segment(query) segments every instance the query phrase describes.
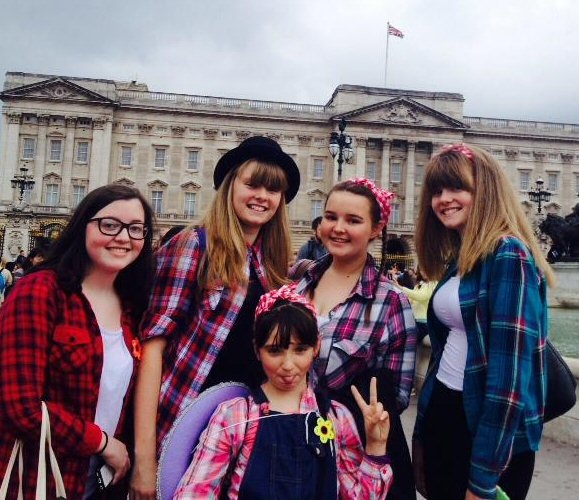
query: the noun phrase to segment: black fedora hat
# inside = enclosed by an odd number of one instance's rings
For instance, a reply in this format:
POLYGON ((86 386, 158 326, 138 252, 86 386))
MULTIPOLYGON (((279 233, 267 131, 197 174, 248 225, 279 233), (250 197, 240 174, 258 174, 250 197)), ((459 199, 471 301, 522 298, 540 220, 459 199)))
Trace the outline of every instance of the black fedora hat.
POLYGON ((214 173, 214 186, 217 190, 226 176, 230 171, 248 160, 253 159, 266 161, 280 166, 286 174, 288 179, 288 188, 284 195, 287 204, 294 198, 298 191, 300 183, 300 175, 298 167, 292 158, 282 150, 277 142, 267 137, 259 136, 254 136, 245 140, 235 148, 224 154, 217 163, 214 173))

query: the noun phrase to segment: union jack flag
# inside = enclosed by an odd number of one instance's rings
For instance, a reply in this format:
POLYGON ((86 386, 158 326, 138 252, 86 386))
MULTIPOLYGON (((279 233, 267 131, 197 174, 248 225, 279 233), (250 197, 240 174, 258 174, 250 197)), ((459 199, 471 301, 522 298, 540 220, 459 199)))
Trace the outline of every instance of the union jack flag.
POLYGON ((403 32, 396 28, 388 24, 388 34, 391 35, 402 38, 404 38, 404 36, 403 32))

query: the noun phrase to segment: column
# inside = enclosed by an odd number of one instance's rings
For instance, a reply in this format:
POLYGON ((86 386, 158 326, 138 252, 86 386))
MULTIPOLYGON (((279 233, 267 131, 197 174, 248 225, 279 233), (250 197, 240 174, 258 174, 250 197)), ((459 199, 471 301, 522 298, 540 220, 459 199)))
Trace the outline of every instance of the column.
POLYGON ((42 204, 43 179, 46 172, 46 148, 47 128, 49 123, 50 115, 39 115, 37 118, 38 123, 37 132, 37 145, 36 158, 33 171, 29 173, 34 174, 35 185, 31 194, 31 204, 42 204))
POLYGON ((10 181, 13 177, 15 173, 19 173, 18 161, 20 156, 19 145, 19 136, 21 113, 7 113, 5 120, 5 133, 3 134, 0 153, 2 153, 0 173, 0 199, 7 201, 13 201, 13 192, 10 181))
POLYGON ((416 142, 408 142, 406 168, 405 191, 405 207, 404 224, 413 224, 414 222, 415 185, 415 152, 416 142))
POLYGON ((382 156, 381 173, 380 184, 383 189, 389 189, 390 158, 390 153, 391 141, 388 139, 383 139, 382 156))
POLYGON ((62 174, 59 206, 70 207, 70 201, 72 173, 72 168, 74 156, 75 140, 75 132, 77 120, 77 117, 69 116, 65 117, 66 125, 66 135, 64 143, 64 150, 62 166, 62 174))
MULTIPOLYGON (((356 157, 355 172, 355 177, 366 177, 366 153, 367 137, 361 137, 356 139, 356 146, 355 153, 356 157)), ((343 180, 347 180, 349 177, 342 175, 343 180)))
POLYGON ((106 117, 93 118, 93 136, 89 176, 89 190, 105 185, 109 182, 109 165, 111 156, 112 122, 106 117))

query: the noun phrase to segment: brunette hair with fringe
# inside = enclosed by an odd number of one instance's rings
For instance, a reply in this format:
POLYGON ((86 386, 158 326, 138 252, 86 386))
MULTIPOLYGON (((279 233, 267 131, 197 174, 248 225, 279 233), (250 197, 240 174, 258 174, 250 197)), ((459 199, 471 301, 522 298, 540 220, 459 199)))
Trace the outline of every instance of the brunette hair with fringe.
POLYGON ((274 340, 274 344, 284 349, 288 348, 290 344, 292 335, 302 344, 313 347, 317 347, 318 337, 318 328, 316 318, 312 312, 302 304, 283 299, 277 301, 270 310, 257 317, 254 324, 254 342, 256 349, 263 347, 267 342, 272 332, 276 329, 276 334, 274 340))
POLYGON ((426 166, 421 195, 419 213, 416 226, 415 245, 421 273, 430 280, 441 280, 447 266, 453 260, 457 260, 459 273, 462 277, 472 271, 477 264, 495 251, 502 237, 511 236, 518 238, 529 248, 538 267, 542 270, 551 286, 555 283, 554 274, 541 251, 530 224, 506 175, 496 160, 488 153, 478 148, 468 145, 462 145, 472 151, 472 159, 468 158, 460 149, 444 148, 442 152, 434 155, 426 166), (439 220, 432 209, 431 203, 433 195, 440 192, 444 188, 463 190, 472 193, 473 201, 462 239, 456 230, 447 229, 439 220))
POLYGON ((248 279, 244 272, 247 253, 247 246, 239 219, 236 214, 233 205, 233 190, 234 180, 251 164, 256 165, 250 181, 253 185, 262 186, 271 191, 281 191, 282 195, 279 206, 273 217, 261 228, 259 237, 265 242, 263 249, 265 273, 270 287, 276 288, 286 283, 287 268, 291 249, 289 223, 284 193, 288 187, 288 179, 282 168, 277 165, 253 159, 245 162, 228 173, 219 188, 211 206, 204 219, 207 237, 207 251, 198 271, 198 289, 201 290, 217 283, 230 287, 239 283, 247 283, 248 279))
MULTIPOLYGON (((376 225, 383 222, 381 208, 370 188, 347 180, 335 185, 330 191, 326 199, 326 204, 332 193, 337 192, 347 192, 365 197, 370 203, 370 213, 373 225, 376 225)), ((381 252, 378 278, 386 271, 387 262, 386 258, 387 226, 386 221, 385 220, 381 235, 381 252)))
POLYGON ((144 222, 147 229, 142 250, 137 258, 129 265, 118 273, 114 283, 114 287, 125 307, 129 307, 134 317, 138 319, 147 306, 154 273, 154 261, 152 244, 154 219, 153 211, 144 196, 135 188, 118 184, 110 184, 92 190, 84 197, 76 208, 68 224, 59 237, 50 247, 45 261, 40 265, 35 267, 34 271, 44 269, 55 269, 59 283, 65 291, 71 293, 79 290, 83 280, 91 265, 91 261, 86 248, 86 227, 90 219, 103 208, 116 201, 137 199, 141 203, 144 213, 144 222))

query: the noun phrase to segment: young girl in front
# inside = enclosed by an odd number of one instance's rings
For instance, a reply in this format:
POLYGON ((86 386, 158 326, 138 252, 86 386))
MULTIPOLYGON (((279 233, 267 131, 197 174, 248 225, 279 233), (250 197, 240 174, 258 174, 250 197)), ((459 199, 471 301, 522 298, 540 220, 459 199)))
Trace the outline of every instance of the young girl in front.
POLYGON ((258 299, 263 293, 284 283, 289 259, 290 243, 288 218, 285 204, 292 200, 299 188, 300 178, 298 167, 276 142, 266 137, 251 137, 224 155, 217 164, 214 174, 214 184, 218 190, 201 229, 184 229, 159 250, 156 277, 148 309, 142 321, 143 355, 136 391, 136 461, 132 481, 132 496, 136 499, 154 499, 158 452, 165 436, 186 404, 204 389, 224 381, 240 381, 252 386, 262 382, 263 371, 253 352, 252 337, 253 318, 258 299))
POLYGON ((266 381, 247 398, 236 398, 222 404, 218 407, 201 439, 189 468, 182 480, 176 494, 176 499, 217 498, 227 487, 227 498, 254 499, 284 498, 288 500, 302 498, 329 499, 364 499, 385 498, 392 481, 392 472, 386 452, 389 423, 388 414, 377 400, 376 379, 371 380, 369 404, 353 386, 354 397, 363 415, 366 434, 366 448, 362 446, 352 415, 344 406, 315 393, 308 382, 309 372, 319 351, 318 331, 315 311, 307 299, 297 294, 291 286, 285 286, 261 296, 256 312, 254 340, 256 354, 264 369, 266 381), (225 479, 231 464, 234 468, 230 483, 225 479))

